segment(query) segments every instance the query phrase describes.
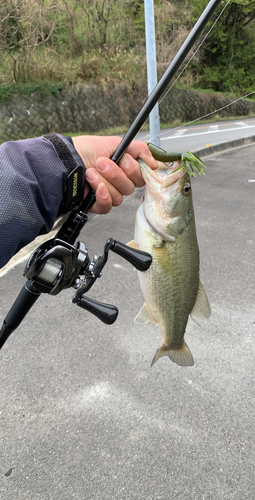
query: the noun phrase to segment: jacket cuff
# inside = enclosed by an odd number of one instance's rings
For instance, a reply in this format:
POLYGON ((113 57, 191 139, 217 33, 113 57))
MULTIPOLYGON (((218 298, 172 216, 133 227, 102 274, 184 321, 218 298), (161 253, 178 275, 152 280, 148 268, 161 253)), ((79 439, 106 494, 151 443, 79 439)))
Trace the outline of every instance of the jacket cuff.
POLYGON ((63 200, 59 209, 58 216, 65 214, 79 205, 82 201, 84 196, 85 180, 85 167, 80 157, 74 147, 71 138, 66 138, 58 134, 51 133, 43 136, 46 140, 50 142, 64 167, 66 171, 67 176, 63 191, 63 200))

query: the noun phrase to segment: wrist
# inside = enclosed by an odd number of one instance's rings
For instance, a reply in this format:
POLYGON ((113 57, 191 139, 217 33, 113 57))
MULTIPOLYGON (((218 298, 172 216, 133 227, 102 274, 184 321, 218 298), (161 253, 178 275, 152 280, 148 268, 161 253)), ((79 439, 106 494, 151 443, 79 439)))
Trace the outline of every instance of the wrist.
POLYGON ((76 150, 71 138, 67 138, 58 134, 47 134, 43 137, 51 143, 65 169, 66 174, 64 183, 63 184, 63 199, 59 209, 58 217, 72 210, 82 202, 84 194, 85 184, 85 167, 82 160, 76 150))

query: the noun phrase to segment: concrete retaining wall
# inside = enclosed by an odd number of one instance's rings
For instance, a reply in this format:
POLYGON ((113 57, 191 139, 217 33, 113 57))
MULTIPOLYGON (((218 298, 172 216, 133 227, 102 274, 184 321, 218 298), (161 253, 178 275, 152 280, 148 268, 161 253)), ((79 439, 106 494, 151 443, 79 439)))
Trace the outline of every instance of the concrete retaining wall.
MULTIPOLYGON (((124 83, 109 87, 94 85, 77 85, 64 89, 57 95, 44 96, 38 91, 29 96, 13 95, 9 101, 0 104, 0 142, 42 135, 47 132, 74 133, 81 131, 88 132, 94 132, 111 127, 116 127, 122 125, 130 125, 140 110, 147 97, 147 87, 142 85, 129 90, 124 83)), ((177 89, 169 92, 160 106, 160 118, 162 123, 170 123, 177 119, 183 122, 190 121, 220 108, 233 101, 234 99, 220 95, 182 89, 177 89)), ((255 102, 243 100, 218 113, 222 116, 238 116, 243 115, 248 116, 255 113, 255 102)))

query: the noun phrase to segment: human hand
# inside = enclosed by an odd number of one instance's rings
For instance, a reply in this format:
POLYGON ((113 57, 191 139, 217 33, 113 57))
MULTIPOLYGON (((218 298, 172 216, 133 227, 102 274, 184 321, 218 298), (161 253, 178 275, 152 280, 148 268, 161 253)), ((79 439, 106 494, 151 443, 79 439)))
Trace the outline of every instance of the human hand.
MULTIPOLYGON (((72 137, 73 143, 86 168, 86 179, 96 194, 96 201, 89 212, 100 214, 108 213, 113 206, 117 206, 121 204, 123 200, 123 196, 131 194, 136 187, 142 187, 144 182, 139 165, 136 159, 141 157, 154 171, 158 166, 151 154, 147 145, 140 141, 132 141, 130 145, 117 166, 110 158, 116 150, 121 140, 121 137, 113 136, 104 137, 98 136, 79 136, 77 137, 72 137)), ((86 196, 89 190, 87 183, 86 183, 84 196, 86 196)))

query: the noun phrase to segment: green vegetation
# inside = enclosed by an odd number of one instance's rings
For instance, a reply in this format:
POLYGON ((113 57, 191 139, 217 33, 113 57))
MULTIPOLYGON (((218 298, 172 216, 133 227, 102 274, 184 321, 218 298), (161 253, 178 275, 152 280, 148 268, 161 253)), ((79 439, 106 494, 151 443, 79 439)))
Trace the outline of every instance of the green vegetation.
MULTIPOLYGON (((146 81, 146 64, 144 18, 144 0, 29 0, 0 0, 0 100, 18 90, 24 93, 32 92, 43 82, 42 92, 58 92, 61 84, 84 83, 99 83, 107 85, 112 82, 124 82, 128 84, 146 81)), ((179 85, 222 92, 233 92, 243 95, 254 89, 253 84, 255 73, 255 2, 246 0, 231 0, 217 23, 179 81, 179 85)), ((154 0, 158 72, 160 78, 206 5, 209 0, 154 0)), ((207 29, 212 25, 227 1, 223 0, 207 29)), ((201 43, 204 33, 196 45, 201 43)))
POLYGON ((48 82, 36 83, 30 83, 19 83, 7 85, 0 84, 0 102, 3 102, 11 98, 12 95, 18 93, 22 95, 29 95, 36 91, 40 91, 43 96, 53 94, 58 95, 60 91, 64 84, 59 83, 57 84, 48 82))
MULTIPOLYGON (((245 94, 254 89, 255 53, 255 2, 247 0, 231 0, 229 4, 223 13, 219 21, 215 26, 203 45, 201 53, 197 61, 192 63, 193 79, 197 78, 200 87, 223 92, 237 92, 245 94)), ((196 0, 196 4, 200 7, 205 6, 207 2, 206 0, 196 0)))

